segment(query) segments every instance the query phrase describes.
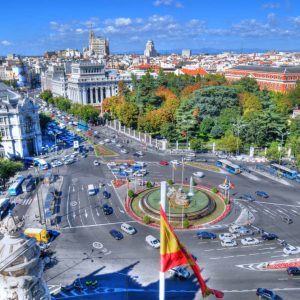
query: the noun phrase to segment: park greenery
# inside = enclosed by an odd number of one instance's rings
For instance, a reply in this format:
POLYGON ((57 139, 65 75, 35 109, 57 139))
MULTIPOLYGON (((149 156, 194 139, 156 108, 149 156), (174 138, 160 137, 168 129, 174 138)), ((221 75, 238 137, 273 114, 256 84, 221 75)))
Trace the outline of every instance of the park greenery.
POLYGON ((23 166, 24 165, 20 162, 6 159, 0 159, 0 175, 1 185, 5 186, 6 182, 10 179, 9 178, 14 176, 17 172, 22 170, 23 166))
POLYGON ((82 120, 86 122, 89 122, 94 124, 98 121, 100 110, 100 109, 95 107, 91 105, 82 105, 77 103, 73 103, 68 99, 60 96, 58 97, 53 97, 53 93, 49 90, 45 90, 40 94, 40 98, 44 100, 49 104, 51 104, 55 106, 61 111, 69 113, 82 120))
POLYGON ((300 161, 300 118, 291 119, 292 109, 300 105, 300 83, 297 83, 296 88, 284 94, 260 89, 255 79, 247 77, 235 82, 227 82, 224 76, 216 75, 194 76, 166 74, 161 70, 156 78, 147 73, 139 80, 133 75, 132 79, 134 90, 129 91, 123 81, 119 83, 118 95, 105 99, 103 105, 104 110, 113 119, 118 119, 125 125, 156 136, 165 138, 170 142, 189 142, 192 149, 197 150, 203 150, 203 145, 215 142, 218 150, 233 153, 239 150, 247 149, 251 146, 262 149, 266 147, 271 148, 266 155, 277 160, 281 155, 279 146, 284 146, 291 149, 294 156, 300 161))

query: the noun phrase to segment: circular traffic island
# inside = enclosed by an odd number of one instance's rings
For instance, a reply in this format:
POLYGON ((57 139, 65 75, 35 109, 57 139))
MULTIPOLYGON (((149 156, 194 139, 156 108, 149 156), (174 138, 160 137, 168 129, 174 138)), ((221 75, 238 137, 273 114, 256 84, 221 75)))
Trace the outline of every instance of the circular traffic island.
MULTIPOLYGON (((175 228, 201 227, 201 225, 212 222, 219 218, 224 213, 226 206, 223 199, 218 195, 209 191, 207 188, 197 186, 192 188, 187 186, 175 185, 169 187, 167 197, 168 198, 166 210, 165 211, 169 221, 175 228)), ((146 217, 151 220, 151 225, 159 224, 160 216, 160 188, 151 188, 153 189, 146 190, 140 193, 130 201, 129 206, 134 215, 140 220, 142 220, 146 217)))

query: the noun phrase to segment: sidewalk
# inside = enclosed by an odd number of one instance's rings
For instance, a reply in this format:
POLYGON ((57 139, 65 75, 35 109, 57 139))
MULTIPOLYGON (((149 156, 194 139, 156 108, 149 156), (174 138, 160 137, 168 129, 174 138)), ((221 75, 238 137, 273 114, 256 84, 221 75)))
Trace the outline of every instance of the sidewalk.
MULTIPOLYGON (((39 196, 40 203, 43 204, 44 210, 46 211, 45 207, 45 203, 47 198, 49 194, 49 189, 60 191, 63 183, 63 176, 59 176, 55 181, 49 184, 47 183, 43 183, 43 182, 40 184, 38 189, 33 198, 33 200, 27 211, 25 218, 25 228, 31 227, 36 228, 40 228, 46 226, 41 224, 40 225, 39 216, 39 209, 38 198, 39 196)), ((56 226, 52 226, 47 224, 47 228, 53 228, 57 229, 56 226)), ((58 212, 57 211, 57 204, 55 204, 54 212, 58 212)), ((44 214, 45 216, 45 211, 44 214)), ((55 217, 55 213, 54 214, 55 217)))

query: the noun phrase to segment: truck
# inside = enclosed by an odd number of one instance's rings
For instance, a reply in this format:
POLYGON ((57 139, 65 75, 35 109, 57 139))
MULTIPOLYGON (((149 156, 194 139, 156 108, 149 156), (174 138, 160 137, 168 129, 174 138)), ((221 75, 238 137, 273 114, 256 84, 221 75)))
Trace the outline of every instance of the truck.
POLYGON ((24 231, 24 235, 28 237, 34 238, 40 243, 49 243, 50 239, 50 235, 48 231, 46 229, 38 228, 28 228, 24 231))

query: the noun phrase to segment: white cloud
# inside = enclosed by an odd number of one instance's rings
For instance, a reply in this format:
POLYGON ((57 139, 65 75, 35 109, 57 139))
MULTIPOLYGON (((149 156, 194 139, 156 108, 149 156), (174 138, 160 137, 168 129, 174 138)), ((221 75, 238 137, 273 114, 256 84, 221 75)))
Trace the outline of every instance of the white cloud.
POLYGON ((115 20, 115 25, 118 26, 127 26, 131 24, 132 22, 133 21, 129 18, 118 18, 116 19, 115 20))
POLYGON ((4 41, 1 41, 1 45, 5 46, 9 46, 13 44, 12 43, 6 40, 2 40, 4 41))
POLYGON ((266 3, 261 6, 265 9, 279 9, 280 7, 280 3, 274 2, 268 2, 270 3, 266 3))
POLYGON ((175 6, 177 8, 183 8, 183 4, 182 3, 178 1, 168 0, 155 0, 153 3, 153 5, 157 7, 162 6, 175 6))

